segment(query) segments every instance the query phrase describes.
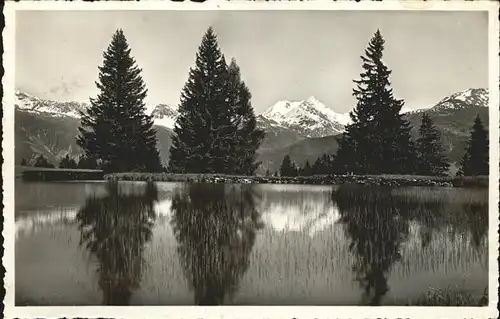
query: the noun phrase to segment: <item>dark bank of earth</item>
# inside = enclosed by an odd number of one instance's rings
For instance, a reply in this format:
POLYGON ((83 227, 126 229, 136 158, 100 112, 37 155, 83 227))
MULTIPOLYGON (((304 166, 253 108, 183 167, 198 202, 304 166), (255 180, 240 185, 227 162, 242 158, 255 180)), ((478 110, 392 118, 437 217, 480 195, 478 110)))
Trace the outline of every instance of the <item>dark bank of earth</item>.
POLYGON ((356 184, 361 185, 386 186, 396 187, 401 186, 448 187, 473 187, 488 188, 488 176, 466 177, 441 177, 419 176, 390 175, 370 176, 344 175, 324 175, 293 177, 275 177, 253 176, 236 176, 217 174, 179 174, 157 173, 116 173, 104 175, 104 179, 108 180, 129 181, 154 181, 177 182, 200 183, 235 183, 248 184, 252 183, 261 184, 301 184, 324 185, 356 184))
POLYGON ((102 170, 80 169, 71 169, 49 168, 27 167, 16 167, 15 172, 16 177, 21 177, 25 181, 29 182, 34 181, 65 181, 88 180, 104 180, 104 173, 102 170))

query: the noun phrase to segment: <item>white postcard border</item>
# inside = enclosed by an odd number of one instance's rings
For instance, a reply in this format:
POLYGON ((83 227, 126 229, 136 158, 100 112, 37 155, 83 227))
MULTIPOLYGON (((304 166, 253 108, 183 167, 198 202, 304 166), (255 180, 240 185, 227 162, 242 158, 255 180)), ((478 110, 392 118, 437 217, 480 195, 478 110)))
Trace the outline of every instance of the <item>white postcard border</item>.
POLYGON ((418 1, 354 2, 348 1, 328 2, 322 1, 300 2, 288 2, 210 1, 203 3, 160 1, 126 2, 56 2, 52 1, 40 2, 23 1, 6 3, 4 9, 6 25, 3 31, 4 50, 3 65, 5 72, 2 84, 4 89, 3 106, 3 128, 2 153, 4 161, 2 168, 3 181, 4 227, 2 234, 4 238, 4 255, 2 261, 6 270, 4 286, 6 290, 4 302, 4 318, 47 318, 76 317, 93 318, 97 317, 118 318, 227 318, 393 318, 497 318, 499 313, 496 307, 498 300, 498 249, 499 151, 499 64, 499 38, 498 3, 493 1, 449 2, 434 1, 424 2, 418 1), (14 201, 14 116, 15 40, 15 14, 16 10, 364 10, 386 10, 489 11, 489 112, 490 144, 489 245, 489 307, 383 307, 293 306, 227 306, 212 307, 192 306, 128 306, 124 307, 104 306, 52 307, 14 307, 15 286, 14 247, 15 242, 14 201))

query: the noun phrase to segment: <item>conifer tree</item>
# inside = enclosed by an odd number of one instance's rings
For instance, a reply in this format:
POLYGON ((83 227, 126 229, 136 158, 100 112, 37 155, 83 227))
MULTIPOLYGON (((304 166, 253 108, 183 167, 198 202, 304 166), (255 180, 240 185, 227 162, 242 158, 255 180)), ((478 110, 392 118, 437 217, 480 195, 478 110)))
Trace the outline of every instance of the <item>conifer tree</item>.
POLYGON ((381 174, 385 173, 402 174, 412 173, 416 162, 415 147, 410 135, 411 126, 400 113, 404 101, 394 98, 389 79, 391 72, 382 61, 385 40, 378 29, 365 51, 365 56, 361 56, 363 71, 360 76, 361 80, 353 80, 358 86, 352 91, 358 103, 350 114, 352 122, 347 128, 339 140, 339 147, 335 160, 335 170, 346 173, 350 172, 358 174, 381 174))
POLYGON ((240 69, 235 60, 236 59, 232 59, 228 67, 228 90, 230 106, 232 106, 231 117, 232 115, 231 126, 235 129, 235 134, 232 140, 234 144, 234 151, 229 154, 235 163, 229 163, 229 167, 234 167, 234 174, 253 175, 260 163, 256 161, 256 152, 261 142, 265 135, 264 131, 257 128, 257 123, 254 111, 250 101, 251 95, 248 88, 241 78, 240 69))
POLYGON ((77 164, 75 160, 68 155, 66 155, 66 156, 62 158, 59 164, 59 168, 75 169, 77 168, 77 164))
POLYGON ((318 158, 313 165, 311 169, 313 175, 325 175, 333 173, 333 158, 332 156, 328 154, 324 154, 324 155, 318 158))
POLYGON ((419 129, 419 136, 416 142, 416 147, 418 160, 417 173, 419 175, 434 176, 441 176, 446 175, 449 165, 446 158, 443 154, 444 150, 441 139, 441 134, 434 124, 430 117, 425 113, 423 113, 422 118, 421 125, 419 129))
POLYGON ((177 173, 216 173, 239 174, 253 174, 258 165, 255 161, 255 152, 263 137, 263 132, 257 129, 255 117, 250 102, 251 97, 247 87, 241 80, 239 68, 234 61, 228 66, 219 48, 213 28, 209 28, 203 38, 196 57, 195 67, 190 69, 189 76, 181 95, 181 100, 170 151, 169 171, 177 173))
POLYGON ((35 167, 46 168, 54 168, 54 165, 48 161, 46 157, 41 154, 39 154, 36 158, 33 166, 35 167))
POLYGON ((461 161, 461 167, 458 174, 464 176, 470 176, 489 175, 489 142, 488 133, 483 124, 478 114, 473 124, 469 140, 463 157, 461 161))
POLYGON ((25 158, 22 158, 20 164, 22 166, 27 166, 28 164, 25 158))
POLYGON ((196 57, 195 67, 190 69, 189 77, 181 94, 181 103, 179 107, 179 115, 176 121, 170 152, 169 171, 176 173, 223 173, 225 168, 229 167, 228 156, 232 148, 233 141, 229 140, 229 134, 223 133, 235 133, 230 126, 229 108, 226 102, 227 66, 224 58, 219 49, 216 36, 210 27, 203 38, 196 57))
POLYGON ((291 159, 289 155, 286 155, 284 158, 280 167, 280 176, 285 177, 292 177, 297 176, 298 170, 296 166, 291 159))
POLYGON ((302 168, 301 167, 300 174, 302 176, 312 176, 313 174, 312 168, 309 162, 310 161, 306 161, 306 162, 302 168))
POLYGON ((125 171, 143 171, 156 172, 161 170, 161 165, 157 148, 156 131, 153 127, 153 119, 145 113, 144 100, 148 92, 141 76, 142 71, 136 64, 135 60, 131 55, 131 51, 123 32, 120 28, 115 33, 110 44, 104 54, 103 65, 99 67, 99 79, 96 85, 100 91, 96 98, 90 100, 91 106, 82 114, 77 143, 85 152, 88 157, 97 159, 103 169, 114 172, 125 171))

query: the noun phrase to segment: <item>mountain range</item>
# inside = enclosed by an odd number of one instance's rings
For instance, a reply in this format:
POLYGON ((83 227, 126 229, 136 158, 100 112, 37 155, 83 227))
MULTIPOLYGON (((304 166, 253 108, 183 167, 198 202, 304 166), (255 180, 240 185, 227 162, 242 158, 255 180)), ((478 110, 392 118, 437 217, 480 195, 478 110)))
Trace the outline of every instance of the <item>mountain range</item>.
MULTIPOLYGON (((312 162, 325 153, 335 153, 337 146, 336 139, 350 121, 349 113, 338 113, 327 107, 323 103, 312 96, 302 101, 278 101, 256 117, 258 126, 267 133, 258 151, 258 159, 263 162, 259 169, 260 173, 277 170, 284 156, 289 153, 292 159, 301 166, 307 161, 312 162)), ((57 101, 39 98, 20 91, 15 91, 15 148, 16 164, 23 158, 32 160, 36 154, 43 153, 52 163, 57 164, 61 158, 67 154, 76 158, 81 152, 75 142, 80 113, 89 106, 89 103, 57 101)), ((470 89, 447 96, 433 106, 404 113, 412 125, 416 136, 422 113, 428 113, 442 133, 447 155, 452 163, 460 161, 474 117, 479 114, 487 126, 488 122, 488 90, 480 89, 470 89)), ((146 112, 152 116, 157 130, 158 146, 163 164, 167 164, 173 129, 178 113, 177 108, 166 104, 146 105, 146 112)))

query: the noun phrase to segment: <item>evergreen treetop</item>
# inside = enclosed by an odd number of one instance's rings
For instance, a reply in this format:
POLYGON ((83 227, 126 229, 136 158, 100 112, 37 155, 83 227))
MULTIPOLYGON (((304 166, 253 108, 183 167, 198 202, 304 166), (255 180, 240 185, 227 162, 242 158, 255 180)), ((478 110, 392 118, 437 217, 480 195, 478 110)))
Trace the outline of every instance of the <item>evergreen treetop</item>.
POLYGON ((36 158, 33 166, 35 167, 46 168, 54 168, 54 165, 48 161, 46 157, 42 154, 39 154, 36 158))
POLYGON ((131 55, 131 51, 123 32, 120 28, 115 33, 109 46, 103 54, 103 65, 99 67, 99 76, 96 85, 100 92, 97 97, 90 99, 91 105, 81 116, 81 123, 77 144, 84 150, 88 157, 96 158, 104 169, 110 171, 146 171, 155 172, 161 170, 158 150, 156 148, 156 131, 153 127, 153 119, 146 114, 144 100, 148 93, 141 75, 142 70, 136 65, 135 59, 131 55))
POLYGON ((356 87, 352 92, 357 101, 355 108, 350 113, 352 123, 347 126, 345 131, 338 141, 339 147, 335 160, 335 170, 342 173, 371 174, 382 174, 386 173, 399 174, 405 174, 412 173, 415 165, 415 155, 414 144, 410 135, 411 126, 400 113, 404 101, 394 98, 389 77, 391 72, 383 62, 382 58, 385 42, 379 30, 377 30, 365 51, 365 56, 361 56, 363 70, 359 80, 354 80, 356 87))
POLYGON ((314 163, 311 169, 313 175, 325 175, 334 173, 333 168, 333 158, 332 156, 328 154, 324 154, 324 155, 318 158, 314 163))
POLYGON ((306 162, 302 168, 300 170, 300 175, 303 176, 311 176, 313 175, 313 171, 311 166, 309 162, 310 161, 306 161, 306 162))
POLYGON ((419 136, 416 142, 416 146, 418 159, 417 174, 419 175, 434 176, 441 176, 446 175, 449 165, 446 158, 443 154, 444 150, 441 140, 441 134, 434 124, 430 117, 425 113, 423 113, 421 125, 419 129, 419 136))
POLYGON ((464 176, 472 176, 489 175, 489 141, 488 132, 484 126, 478 114, 474 122, 466 148, 464 155, 461 161, 461 167, 458 174, 464 176))
POLYGON ((215 173, 228 164, 224 154, 228 154, 230 150, 230 140, 222 140, 225 136, 222 131, 229 130, 229 114, 230 110, 225 102, 226 68, 227 68, 225 60, 219 49, 216 36, 211 26, 205 34, 198 49, 195 65, 189 72, 189 77, 181 93, 181 102, 179 108, 179 115, 176 121, 170 154, 169 171, 179 173, 215 173))
POLYGON ((289 155, 286 155, 283 160, 279 170, 280 172, 280 176, 285 177, 292 177, 297 176, 298 172, 297 166, 293 162, 290 157, 289 155))
POLYGON ((256 121, 253 109, 250 103, 251 95, 245 83, 241 79, 240 70, 234 59, 228 67, 219 48, 216 35, 211 27, 205 34, 199 47, 194 68, 190 68, 189 77, 182 91, 178 117, 174 129, 174 134, 170 151, 169 171, 179 173, 215 173, 238 174, 253 174, 258 165, 255 161, 256 157, 256 151, 263 137, 264 133, 256 128, 256 121))
POLYGON ((59 164, 59 168, 75 169, 77 168, 77 164, 76 161, 67 154, 66 156, 62 158, 59 164))

